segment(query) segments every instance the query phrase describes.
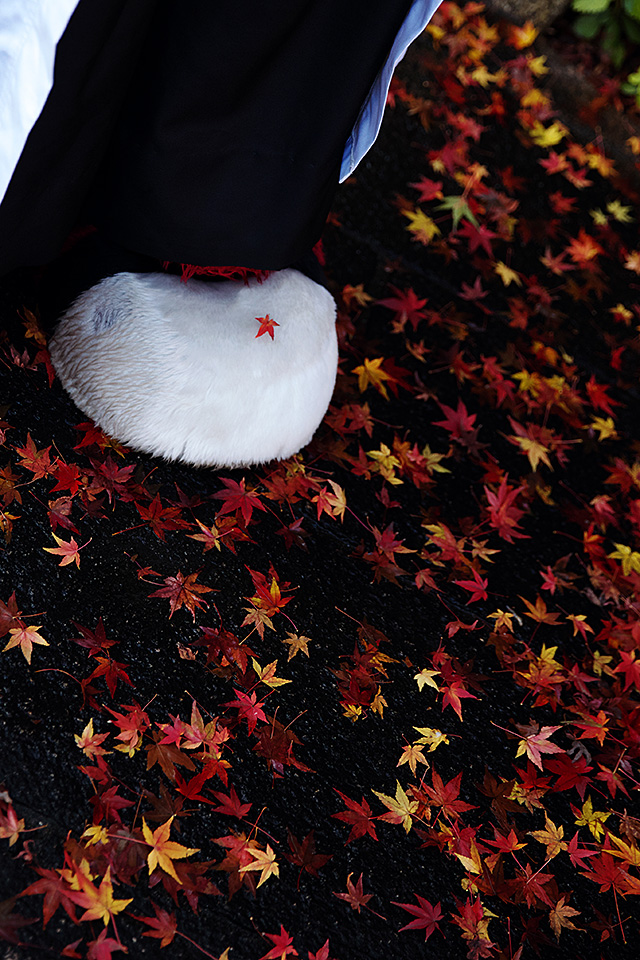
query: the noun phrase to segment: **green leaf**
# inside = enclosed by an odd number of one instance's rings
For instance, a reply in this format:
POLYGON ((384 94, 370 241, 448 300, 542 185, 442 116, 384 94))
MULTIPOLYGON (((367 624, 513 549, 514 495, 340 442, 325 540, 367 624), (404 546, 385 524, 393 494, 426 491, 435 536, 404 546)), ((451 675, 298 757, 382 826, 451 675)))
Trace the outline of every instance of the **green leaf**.
POLYGON ((640 21, 640 0, 624 0, 623 7, 625 12, 628 16, 640 21))
POLYGON ((449 211, 453 219, 453 228, 456 230, 462 217, 472 223, 475 228, 479 226, 478 222, 468 204, 462 196, 445 196, 442 203, 438 205, 436 209, 449 211))
POLYGON ((626 52, 626 47, 622 39, 622 32, 619 22, 611 22, 606 26, 601 43, 602 48, 611 58, 614 67, 619 68, 622 64, 625 58, 626 52))
POLYGON ((628 16, 625 16, 623 22, 625 33, 629 41, 636 44, 640 44, 640 23, 628 16))
POLYGON ((613 0, 573 0, 572 6, 575 11, 586 14, 593 13, 598 13, 606 11, 610 6, 613 0))
POLYGON ((578 36, 590 40, 594 39, 603 26, 606 21, 606 14, 585 14, 577 17, 573 24, 573 31, 578 36))

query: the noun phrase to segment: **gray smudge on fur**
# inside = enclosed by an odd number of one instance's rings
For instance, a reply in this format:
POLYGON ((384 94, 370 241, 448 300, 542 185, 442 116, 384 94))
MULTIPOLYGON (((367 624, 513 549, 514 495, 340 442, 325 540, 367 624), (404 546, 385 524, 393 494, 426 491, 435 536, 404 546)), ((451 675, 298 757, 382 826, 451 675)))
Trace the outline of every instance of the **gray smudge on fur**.
POLYGON ((99 333, 109 329, 115 325, 121 318, 121 311, 116 308, 108 308, 99 308, 94 311, 93 318, 93 324, 95 332, 99 333))

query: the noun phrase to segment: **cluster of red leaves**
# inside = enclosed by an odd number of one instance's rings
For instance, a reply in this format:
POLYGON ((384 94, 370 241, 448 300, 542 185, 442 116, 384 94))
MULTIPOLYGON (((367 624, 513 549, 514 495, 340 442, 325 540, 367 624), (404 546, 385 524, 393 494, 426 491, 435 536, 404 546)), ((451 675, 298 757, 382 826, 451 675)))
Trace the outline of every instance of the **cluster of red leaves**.
MULTIPOLYGON (((312 883, 325 868, 339 870, 345 924, 374 916, 409 936, 460 936, 468 956, 518 959, 527 943, 538 949, 578 929, 602 942, 636 935, 628 899, 640 894, 640 821, 627 813, 640 785, 640 462, 627 437, 625 391, 637 372, 639 308, 628 281, 640 273, 640 249, 627 229, 636 199, 598 143, 574 142, 540 83, 545 61, 531 49, 535 30, 491 26, 478 3, 445 3, 428 31, 433 45, 421 53, 434 94, 395 78, 390 105, 415 123, 421 173, 391 200, 400 241, 456 279, 460 287, 443 304, 422 276, 398 269, 386 287, 368 292, 362 283, 342 286, 339 325, 345 363, 323 431, 306 453, 245 476, 218 478, 209 498, 154 486, 153 477, 90 423, 79 424, 79 443, 65 451, 43 444, 0 420, 7 463, 0 471, 1 526, 8 545, 26 493, 37 498, 56 544, 39 544, 72 578, 91 561, 103 520, 121 534, 144 528, 161 543, 189 538, 202 546, 202 565, 154 571, 132 556, 131 585, 154 613, 198 625, 199 635, 179 644, 179 655, 218 680, 223 691, 211 713, 193 700, 190 716, 163 715, 136 701, 130 662, 118 658, 104 624, 68 627, 67 637, 86 652, 85 670, 76 678, 88 722, 75 736, 92 789, 85 832, 67 838, 55 870, 38 864, 7 790, 0 791, 0 833, 38 874, 21 896, 42 896, 42 925, 64 914, 82 935, 64 948, 63 956, 105 960, 127 948, 119 929, 130 920, 164 948, 180 937, 211 958, 183 929, 185 902, 196 913, 202 898, 255 896, 281 876, 312 883), (236 789, 237 756, 248 747, 277 780, 310 773, 292 713, 279 699, 294 675, 289 662, 300 653, 308 677, 319 669, 310 656, 322 644, 342 724, 384 724, 396 681, 412 690, 410 724, 377 761, 379 781, 363 784, 359 801, 334 785, 324 819, 348 831, 342 845, 317 850, 314 831, 273 836, 260 798, 236 789), (373 592, 384 581, 456 610, 437 637, 410 657, 396 651, 396 640, 362 619, 339 653, 306 621, 304 603, 268 560, 257 570, 243 564, 243 550, 258 543, 267 557, 273 529, 287 551, 305 551, 317 528, 339 530, 357 577, 369 573, 373 592), (490 729, 507 760, 474 785, 454 763, 453 738, 468 738, 468 717, 487 702, 489 679, 495 695, 515 690, 528 715, 490 729), (445 863, 455 889, 416 885, 412 903, 367 871, 367 844, 383 843, 388 830, 397 832, 411 862, 445 863), (526 596, 502 594, 509 567, 535 546, 537 527, 562 518, 564 534, 554 536, 526 596), (606 377, 570 355, 561 329, 594 312, 601 316, 586 332, 604 351, 606 377), (235 618, 224 623, 214 603, 210 558, 223 558, 244 576, 245 594, 231 597, 235 618), (525 174, 488 152, 497 129, 531 161, 525 174), (194 836, 188 817, 202 809, 233 821, 222 835, 194 836), (371 315, 388 326, 383 356, 359 335, 371 315), (586 878, 600 905, 589 916, 566 877, 586 878), (455 653, 460 639, 483 653, 483 677, 455 653), (375 496, 375 512, 361 517, 351 508, 364 481, 375 496), (147 882, 147 915, 132 912, 128 892, 147 882), (136 785, 146 771, 161 772, 157 793, 136 785), (529 207, 532 177, 542 178, 545 197, 529 207), (194 859, 199 850, 170 838, 184 831, 211 859, 194 859), (582 489, 575 476, 592 463, 589 483, 582 489), (419 726, 429 709, 442 727, 419 726), (591 190, 608 201, 591 209, 591 190), (418 521, 407 523, 408 504, 418 521)), ((10 594, 0 605, 0 634, 31 663, 33 644, 49 646, 10 594)), ((25 375, 52 374, 35 319, 27 313, 24 328, 37 349, 8 347, 6 362, 25 375)), ((263 932, 262 960, 300 956, 302 935, 263 932)), ((11 901, 0 908, 0 936, 17 944, 22 920, 11 901)), ((328 938, 308 958, 331 960, 328 938)), ((54 646, 37 656, 55 670, 54 646)), ((267 315, 256 335, 275 335, 267 315)))

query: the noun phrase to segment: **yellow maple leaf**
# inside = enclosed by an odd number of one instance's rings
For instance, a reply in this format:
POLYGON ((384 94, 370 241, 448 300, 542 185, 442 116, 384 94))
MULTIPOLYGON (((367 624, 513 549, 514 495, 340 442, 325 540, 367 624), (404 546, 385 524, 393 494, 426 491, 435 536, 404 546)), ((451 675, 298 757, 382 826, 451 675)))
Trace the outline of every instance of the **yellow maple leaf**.
POLYGON ((376 450, 368 451, 366 455, 375 461, 371 468, 378 472, 392 485, 399 485, 403 483, 402 479, 398 478, 395 473, 395 468, 400 466, 400 462, 391 452, 390 448, 386 444, 381 443, 380 449, 376 450))
POLYGON ((640 275, 640 251, 631 251, 627 257, 624 263, 624 267, 629 270, 631 270, 640 275))
POLYGON ((260 871, 261 873, 257 886, 259 887, 271 876, 279 876, 279 866, 276 860, 275 854, 271 846, 267 844, 266 850, 255 849, 251 848, 248 851, 254 859, 252 863, 241 866, 238 873, 243 873, 249 871, 260 871))
POLYGON ((598 811, 594 811, 591 798, 592 797, 588 796, 582 807, 581 816, 574 821, 578 825, 586 825, 589 829, 597 842, 604 833, 604 822, 611 816, 611 812, 598 811))
POLYGON ((143 835, 146 843, 152 848, 146 857, 150 875, 157 865, 179 883, 181 883, 171 862, 175 859, 181 859, 198 852, 198 848, 189 848, 169 840, 170 829, 173 816, 152 832, 143 817, 143 835))
POLYGON ((412 816, 417 810, 419 805, 418 801, 410 800, 397 780, 397 786, 395 798, 374 790, 372 791, 381 801, 388 808, 389 812, 382 815, 380 819, 393 823, 402 824, 407 834, 412 828, 412 816))
POLYGON ((549 72, 549 69, 546 65, 546 56, 539 56, 537 57, 528 57, 528 66, 534 76, 540 77, 549 72))
POLYGON ((538 30, 532 20, 527 20, 522 26, 510 25, 508 31, 507 38, 510 45, 519 50, 523 49, 531 45, 538 35, 538 30))
POLYGON ((442 473, 449 473, 452 471, 441 465, 440 461, 447 458, 448 454, 440 454, 432 452, 430 447, 427 443, 422 450, 422 456, 426 462, 425 467, 430 476, 435 472, 442 473))
POLYGON ((429 670, 425 668, 413 677, 418 684, 419 689, 421 692, 425 685, 431 686, 439 692, 439 687, 433 678, 440 675, 440 671, 434 670, 429 670))
POLYGON ((99 843, 106 844, 109 839, 109 835, 107 829, 100 825, 91 825, 85 829, 81 836, 86 842, 87 846, 95 845, 99 843))
POLYGON ((415 211, 407 209, 401 210, 402 215, 408 218, 409 222, 406 228, 413 236, 413 238, 424 245, 430 244, 434 237, 440 235, 441 232, 436 223, 418 207, 415 211))
POLYGON ((568 895, 564 892, 557 902, 551 908, 549 914, 549 923, 558 939, 563 928, 574 930, 579 930, 569 918, 572 916, 579 916, 581 912, 569 906, 565 901, 568 895))
POLYGON ((343 301, 346 307, 350 307, 354 302, 361 307, 365 307, 372 302, 373 297, 365 292, 363 284, 362 283, 355 285, 347 284, 343 287, 342 294, 343 301))
POLYGON ((550 860, 555 857, 559 853, 567 849, 567 843, 562 839, 564 835, 564 830, 561 824, 558 828, 545 813, 545 826, 544 830, 529 831, 530 835, 546 846, 546 859, 550 860))
POLYGON ((385 358, 379 358, 371 359, 365 358, 362 364, 353 369, 352 372, 358 374, 358 384, 361 394, 371 385, 387 399, 389 395, 383 382, 392 379, 381 366, 385 358))
POLYGON ((416 767, 418 763, 422 764, 428 767, 428 762, 423 753, 421 744, 412 744, 404 747, 400 758, 397 764, 399 766, 408 763, 412 773, 415 775, 416 771, 416 767))
POLYGON ((607 851, 613 856, 623 859, 631 865, 637 868, 640 867, 640 850, 633 839, 628 844, 609 832, 609 838, 618 849, 607 851))
POLYGON ((522 107, 536 107, 547 106, 550 102, 548 97, 537 87, 533 87, 523 95, 520 101, 522 107))
POLYGON ((613 419, 609 417, 604 418, 600 417, 595 417, 590 423, 585 426, 585 429, 592 429, 598 433, 598 441, 602 441, 606 439, 617 439, 618 436, 613 419))
POLYGON ((530 139, 538 146, 543 148, 558 145, 565 137, 568 129, 558 121, 554 121, 550 126, 545 128, 540 121, 536 121, 528 132, 530 139))
POLYGON ((513 624, 514 614, 510 612, 505 612, 499 608, 497 611, 489 615, 489 618, 496 620, 495 629, 499 629, 500 627, 504 627, 513 633, 513 624))
POLYGON ((633 571, 640 574, 640 552, 632 551, 630 547, 614 542, 616 550, 608 555, 608 558, 621 560, 623 575, 627 576, 633 571))
POLYGON ((593 664, 592 668, 594 673, 598 676, 602 676, 603 672, 610 676, 614 675, 613 671, 607 665, 613 661, 613 657, 601 654, 597 649, 593 654, 593 664))
POLYGON ((596 226, 606 226, 608 219, 607 215, 599 208, 589 210, 589 214, 593 220, 596 226))
POLYGON ((550 461, 548 457, 549 448, 538 441, 528 437, 516 436, 509 436, 509 439, 516 443, 527 456, 529 460, 532 470, 536 471, 540 460, 551 469, 553 469, 550 461))
POLYGON ((607 203, 606 208, 610 215, 619 222, 624 223, 632 222, 634 218, 631 214, 632 206, 623 206, 618 198, 607 203))
POLYGON ((520 286, 522 283, 520 276, 517 272, 509 267, 503 261, 496 261, 494 264, 494 271, 500 278, 505 286, 509 286, 513 282, 520 286))
POLYGON ((434 752, 441 743, 449 744, 448 737, 438 729, 426 727, 422 728, 414 726, 413 729, 421 735, 417 743, 421 745, 428 745, 430 752, 434 752))
POLYGON ((101 919, 106 927, 113 916, 124 909, 133 899, 114 899, 109 867, 98 889, 84 876, 79 877, 82 892, 81 905, 86 907, 85 913, 80 917, 80 921, 101 919))
POLYGON ((256 659, 252 657, 252 665, 261 682, 274 689, 278 687, 292 682, 291 680, 280 678, 276 676, 277 660, 271 662, 266 667, 262 668, 256 659))
POLYGON ((376 693, 372 702, 371 703, 371 707, 372 711, 378 714, 382 718, 383 716, 384 708, 388 706, 388 703, 382 694, 382 690, 380 686, 378 686, 376 693))

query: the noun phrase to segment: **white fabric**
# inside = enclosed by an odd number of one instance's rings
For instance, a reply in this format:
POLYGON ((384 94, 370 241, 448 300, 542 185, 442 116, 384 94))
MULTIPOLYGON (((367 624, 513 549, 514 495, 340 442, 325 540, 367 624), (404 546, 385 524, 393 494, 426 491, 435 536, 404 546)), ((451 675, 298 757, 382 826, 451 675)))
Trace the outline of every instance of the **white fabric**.
POLYGON ((327 290, 292 268, 273 273, 263 283, 209 282, 192 279, 186 285, 173 275, 121 273, 104 280, 80 296, 61 319, 49 347, 57 375, 79 408, 114 438, 144 452, 197 465, 239 466, 286 458, 307 444, 324 416, 334 388, 338 356, 334 302, 327 290), (261 316, 277 321, 272 340, 267 331, 258 337, 261 316))
POLYGON ((0 199, 4 195, 30 132, 43 108, 52 86, 56 46, 76 6, 76 0, 0 0, 0 199))
POLYGON ((388 92, 394 70, 405 54, 409 46, 423 31, 442 1, 443 0, 415 0, 397 35, 387 60, 379 73, 361 110, 354 128, 346 144, 341 165, 340 183, 349 177, 373 144, 380 130, 388 92))

